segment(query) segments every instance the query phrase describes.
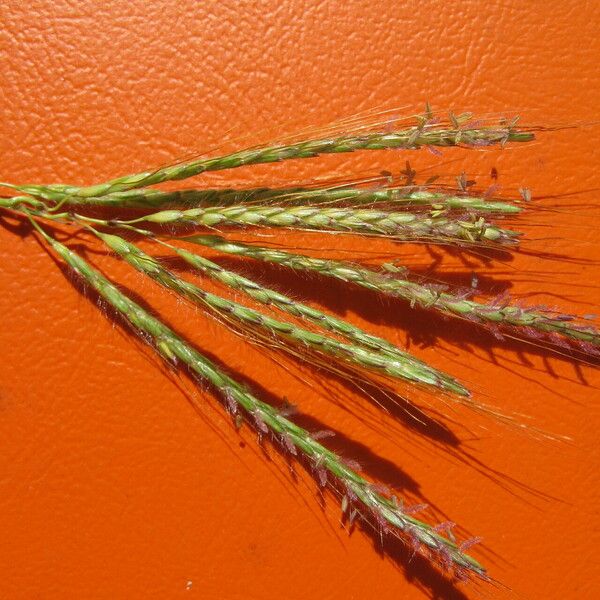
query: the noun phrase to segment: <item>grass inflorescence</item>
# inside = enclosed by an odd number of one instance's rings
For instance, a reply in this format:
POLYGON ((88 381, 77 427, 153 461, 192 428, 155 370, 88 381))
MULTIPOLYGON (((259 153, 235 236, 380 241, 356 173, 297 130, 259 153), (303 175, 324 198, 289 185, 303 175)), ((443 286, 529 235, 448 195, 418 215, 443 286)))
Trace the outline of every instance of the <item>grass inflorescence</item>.
POLYGON ((476 194, 462 173, 457 179, 458 190, 429 181, 417 186, 407 162, 407 181, 401 184, 385 172, 383 178, 281 187, 164 190, 149 186, 189 178, 211 171, 364 150, 499 146, 533 140, 533 130, 517 127, 517 120, 474 121, 469 114, 439 118, 428 107, 424 115, 417 115, 412 122, 350 120, 315 135, 289 139, 214 157, 202 157, 84 187, 67 184, 1 184, 14 194, 0 199, 0 207, 29 221, 41 239, 168 363, 181 365, 211 385, 234 420, 252 425, 261 439, 269 438, 282 452, 305 463, 320 485, 339 497, 345 520, 363 519, 383 534, 395 535, 443 568, 458 575, 487 576, 484 567, 466 552, 469 542, 457 543, 444 529, 415 518, 393 492, 385 493, 358 470, 275 407, 261 399, 190 345, 187 340, 130 298, 80 256, 49 233, 48 225, 61 224, 88 232, 138 272, 204 311, 248 340, 285 351, 293 357, 336 372, 350 372, 357 381, 370 381, 371 376, 436 394, 472 402, 467 385, 394 344, 328 312, 311 306, 203 255, 202 251, 279 265, 283 269, 312 273, 404 300, 407 306, 473 322, 490 330, 499 340, 507 336, 594 356, 600 346, 600 333, 590 324, 571 315, 515 303, 508 296, 475 300, 472 290, 453 289, 415 274, 406 267, 388 264, 376 269, 354 260, 335 260, 296 252, 292 241, 286 249, 231 238, 228 231, 261 232, 280 229, 341 235, 372 236, 393 242, 443 245, 456 251, 513 250, 520 245, 520 232, 512 228, 531 199, 528 190, 515 199, 499 198, 492 191, 476 194), (140 249, 142 240, 182 261, 194 272, 243 298, 234 300, 184 279, 160 257, 140 249))

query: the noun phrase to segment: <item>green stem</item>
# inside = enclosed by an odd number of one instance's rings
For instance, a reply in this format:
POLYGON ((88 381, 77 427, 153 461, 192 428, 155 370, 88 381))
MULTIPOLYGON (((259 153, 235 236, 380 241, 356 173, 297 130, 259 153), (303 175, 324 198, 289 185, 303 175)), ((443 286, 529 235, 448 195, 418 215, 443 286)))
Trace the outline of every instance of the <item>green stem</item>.
POLYGON ((510 305, 484 304, 402 278, 400 274, 392 277, 356 264, 338 261, 313 258, 280 250, 265 248, 228 240, 217 236, 207 236, 200 235, 180 238, 185 241, 201 244, 221 252, 279 264, 297 270, 307 270, 356 284, 371 290, 402 298, 410 303, 428 309, 432 309, 451 316, 469 319, 478 323, 515 327, 531 338, 531 330, 559 334, 571 339, 600 346, 600 333, 592 327, 573 324, 569 319, 560 315, 546 314, 531 309, 510 305))
POLYGON ((166 269, 153 257, 145 253, 134 244, 116 235, 102 233, 92 229, 95 234, 110 248, 137 270, 147 275, 165 287, 195 303, 199 303, 227 320, 233 319, 244 326, 254 331, 261 330, 267 334, 265 339, 279 338, 322 355, 327 355, 367 370, 374 371, 395 378, 437 387, 441 387, 442 383, 436 371, 402 355, 391 356, 387 353, 377 352, 359 345, 341 342, 336 339, 305 329, 287 321, 281 321, 258 311, 206 291, 178 277, 166 269))
POLYGON ((347 321, 340 319, 309 306, 232 271, 227 270, 212 261, 161 241, 156 241, 170 248, 189 264, 203 273, 229 287, 243 292, 256 301, 266 305, 273 305, 285 312, 307 320, 344 337, 359 345, 388 356, 393 360, 409 363, 416 370, 420 371, 419 383, 427 382, 440 388, 465 396, 469 396, 468 390, 449 375, 430 367, 386 340, 368 333, 347 321))
POLYGON ((78 205, 93 205, 123 208, 191 208, 196 207, 278 203, 286 205, 307 204, 316 203, 321 205, 332 204, 342 204, 361 205, 389 203, 395 207, 431 207, 438 210, 457 210, 490 213, 515 214, 521 212, 522 208, 512 203, 490 200, 484 197, 457 195, 420 189, 415 190, 415 186, 374 188, 345 186, 314 188, 255 188, 239 190, 235 189, 188 189, 173 191, 165 191, 149 188, 134 189, 122 192, 114 192, 103 196, 89 197, 71 196, 54 188, 30 185, 20 186, 18 190, 56 202, 64 200, 69 204, 78 205))
POLYGON ((144 334, 143 339, 152 345, 158 353, 169 361, 178 360, 203 379, 209 382, 216 388, 232 411, 239 407, 254 420, 259 434, 269 432, 287 448, 301 453, 317 469, 329 473, 339 484, 346 501, 361 503, 373 517, 386 523, 405 538, 412 540, 419 548, 451 562, 458 571, 466 570, 485 577, 485 570, 477 561, 465 553, 453 542, 439 534, 434 528, 405 513, 395 501, 377 492, 375 486, 347 465, 342 458, 319 443, 309 433, 286 418, 270 405, 258 399, 232 378, 187 343, 184 339, 121 292, 82 258, 43 231, 34 220, 30 218, 35 229, 65 262, 136 330, 144 334))
POLYGON ((37 200, 28 196, 14 196, 7 198, 0 198, 0 208, 17 209, 21 208, 24 205, 28 205, 35 209, 45 209, 46 207, 44 203, 37 200))
POLYGON ((248 226, 281 227, 311 230, 351 232, 374 235, 383 235, 405 240, 423 240, 438 243, 451 242, 515 244, 519 232, 500 228, 477 216, 463 219, 452 219, 442 216, 429 216, 425 214, 339 207, 333 208, 313 206, 231 206, 160 211, 129 220, 112 220, 115 225, 121 224, 154 223, 162 225, 191 223, 197 225, 210 227, 229 226, 248 226))
POLYGON ((239 166, 278 162, 291 159, 310 158, 329 153, 345 153, 360 150, 375 150, 395 148, 414 149, 429 145, 442 147, 462 145, 469 146, 484 146, 509 142, 530 142, 535 136, 531 133, 504 126, 469 128, 465 126, 461 128, 422 124, 417 126, 390 132, 377 132, 303 141, 286 145, 261 147, 242 150, 228 155, 206 159, 198 159, 172 165, 152 171, 147 171, 118 178, 108 182, 86 187, 64 186, 62 191, 70 195, 84 197, 95 197, 117 192, 153 185, 167 181, 185 179, 205 172, 235 168, 239 166))

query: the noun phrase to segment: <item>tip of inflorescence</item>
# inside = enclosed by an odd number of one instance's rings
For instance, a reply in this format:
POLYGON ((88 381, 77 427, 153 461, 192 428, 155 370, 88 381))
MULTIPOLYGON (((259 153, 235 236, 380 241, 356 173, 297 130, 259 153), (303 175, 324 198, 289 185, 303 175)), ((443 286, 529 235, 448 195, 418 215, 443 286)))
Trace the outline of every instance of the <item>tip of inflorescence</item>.
POLYGON ((526 142, 535 140, 535 133, 528 131, 512 131, 511 134, 511 141, 526 142))

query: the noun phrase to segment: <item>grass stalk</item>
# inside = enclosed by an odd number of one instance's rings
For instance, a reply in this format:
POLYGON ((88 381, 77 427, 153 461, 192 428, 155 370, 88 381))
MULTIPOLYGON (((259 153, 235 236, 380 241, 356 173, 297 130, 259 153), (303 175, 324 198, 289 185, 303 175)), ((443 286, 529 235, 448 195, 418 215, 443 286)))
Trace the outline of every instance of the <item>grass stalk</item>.
POLYGON ((495 226, 481 217, 467 215, 462 219, 453 219, 442 216, 434 216, 405 212, 390 212, 381 210, 339 207, 333 208, 314 206, 242 206, 164 210, 125 221, 113 220, 113 224, 126 224, 151 223, 163 225, 177 225, 191 224, 209 227, 231 226, 276 227, 339 232, 353 232, 371 235, 382 235, 404 240, 423 240, 439 243, 463 242, 468 243, 493 243, 507 245, 515 245, 519 233, 495 226))
MULTIPOLYGON (((278 338, 316 353, 332 357, 365 370, 372 371, 391 377, 448 390, 452 382, 441 374, 411 357, 398 353, 393 356, 389 353, 382 353, 356 344, 343 342, 331 337, 300 327, 292 322, 278 320, 266 314, 209 292, 182 279, 162 266, 157 259, 145 253, 134 244, 117 235, 103 233, 93 229, 91 230, 112 250, 137 270, 147 275, 165 287, 195 303, 203 306, 229 322, 233 320, 253 332, 259 331, 271 338, 278 338)), ((466 394, 460 386, 454 384, 455 391, 466 394)))
POLYGON ((166 191, 150 188, 142 188, 85 198, 77 196, 71 196, 54 188, 31 186, 19 186, 19 190, 57 203, 62 201, 72 205, 89 205, 120 208, 187 208, 259 204, 265 206, 276 202, 284 206, 317 204, 322 206, 339 204, 353 206, 381 204, 391 205, 394 209, 403 208, 423 207, 435 210, 451 210, 476 213, 518 214, 523 209, 516 204, 473 195, 460 195, 430 190, 425 186, 388 186, 373 188, 347 185, 326 187, 313 187, 230 189, 189 189, 166 191))
POLYGON ((410 542, 415 549, 427 555, 433 560, 454 570, 460 574, 471 573, 485 577, 485 570, 477 561, 463 551, 461 546, 443 536, 433 527, 409 515, 393 497, 389 498, 378 491, 373 484, 347 465, 344 459, 321 444, 307 431, 298 426, 281 414, 277 409, 254 396, 247 389, 187 343, 182 337, 129 298, 81 257, 45 232, 34 220, 30 218, 35 229, 64 262, 91 287, 130 325, 168 362, 178 361, 216 388, 229 412, 243 411, 255 425, 258 434, 270 434, 294 455, 301 454, 318 473, 320 482, 328 483, 327 474, 337 484, 343 495, 343 503, 346 510, 351 506, 361 514, 364 510, 367 518, 372 517, 378 524, 383 525, 404 540, 410 542))
POLYGON ((236 168, 241 166, 279 162, 284 160, 316 157, 323 154, 346 153, 361 150, 404 149, 416 149, 426 146, 442 147, 455 146, 479 147, 510 142, 527 142, 535 138, 532 132, 518 130, 509 124, 496 124, 487 126, 454 123, 450 124, 439 124, 425 118, 419 118, 415 126, 393 131, 383 131, 350 133, 336 137, 304 140, 290 144, 256 147, 217 157, 196 159, 171 165, 152 171, 147 171, 118 178, 108 182, 86 187, 64 186, 62 190, 69 195, 83 197, 96 197, 108 194, 191 177, 205 172, 236 168))
MULTIPOLYGON (((426 375, 427 382, 435 381, 435 387, 456 393, 463 396, 468 396, 469 392, 463 385, 449 375, 431 367, 384 339, 368 333, 349 322, 324 312, 256 282, 233 271, 225 269, 216 263, 179 247, 157 240, 171 249, 191 266, 228 287, 243 292, 259 303, 276 306, 280 310, 304 319, 346 338, 355 344, 386 355, 396 361, 407 362, 426 375)), ((426 383, 422 379, 419 383, 426 383)))
MULTIPOLYGON (((593 327, 574 323, 572 316, 542 312, 529 308, 512 305, 505 299, 483 304, 439 289, 439 286, 430 286, 412 281, 398 273, 393 277, 357 264, 339 261, 314 258, 277 249, 266 248, 230 240, 217 236, 196 235, 182 238, 182 240, 203 245, 224 253, 275 263, 296 270, 305 270, 359 285, 373 291, 399 297, 409 302, 411 306, 417 306, 494 327, 501 326, 513 328, 523 336, 536 339, 537 333, 554 334, 573 340, 578 343, 582 351, 595 353, 600 343, 600 333, 593 327)), ((551 340, 561 346, 560 339, 555 337, 551 340)))

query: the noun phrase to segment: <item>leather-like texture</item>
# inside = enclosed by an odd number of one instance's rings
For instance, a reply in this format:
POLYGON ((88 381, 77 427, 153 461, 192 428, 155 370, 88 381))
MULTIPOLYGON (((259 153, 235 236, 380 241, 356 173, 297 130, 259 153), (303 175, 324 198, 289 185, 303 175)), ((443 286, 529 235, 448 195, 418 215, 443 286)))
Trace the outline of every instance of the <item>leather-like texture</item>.
MULTIPOLYGON (((82 292, 24 226, 3 215, 0 223, 0 598, 478 598, 478 587, 451 585, 390 543, 382 556, 375 541, 359 529, 349 536, 339 527, 339 509, 330 497, 322 508, 313 482, 303 476, 295 483, 272 449, 270 462, 248 430, 237 433, 209 393, 171 375, 145 349, 82 292)), ((0 179, 14 182, 97 182, 218 146, 226 132, 234 146, 377 107, 399 106, 399 115, 422 110, 428 99, 436 108, 469 109, 476 114, 521 111, 529 124, 588 123, 600 119, 598 2, 565 1, 5 1, 0 8, 0 179)), ((299 403, 305 424, 338 430, 340 451, 361 460, 366 472, 392 483, 407 498, 432 504, 428 517, 460 522, 462 533, 484 536, 484 546, 472 548, 494 577, 523 598, 597 599, 598 585, 598 370, 517 344, 503 345, 467 327, 413 313, 401 303, 386 302, 336 283, 317 283, 252 267, 264 280, 324 305, 373 331, 403 343, 408 332, 414 352, 471 383, 481 400, 532 416, 532 425, 572 437, 572 443, 543 441, 460 410, 452 427, 461 447, 452 446, 453 436, 410 427, 369 407, 369 402, 337 382, 304 385, 307 375, 277 368, 265 354, 176 302, 112 258, 90 252, 90 260, 144 297, 152 307, 258 391, 299 403)), ((445 151, 440 172, 457 175, 463 167, 487 184, 494 165, 507 188, 527 185, 536 195, 598 189, 598 126, 562 130, 542 135, 536 144, 488 152, 445 151)), ((598 263, 545 262, 525 254, 488 272, 500 281, 514 278, 513 292, 582 313, 594 313, 600 280, 598 263)), ((205 178, 210 182, 257 183, 383 169, 399 172, 407 157, 417 167, 441 161, 427 153, 380 153, 239 170, 205 178)), ((560 239, 543 245, 574 258, 597 262, 598 194, 573 197, 573 210, 530 217, 553 224, 560 239)), ((354 239, 346 243, 363 253, 383 246, 354 239)), ((505 588, 484 587, 488 597, 512 597, 505 588)), ((527 228, 531 236, 556 237, 545 229, 527 228)), ((453 408, 438 403, 435 409, 453 416, 453 408)))

